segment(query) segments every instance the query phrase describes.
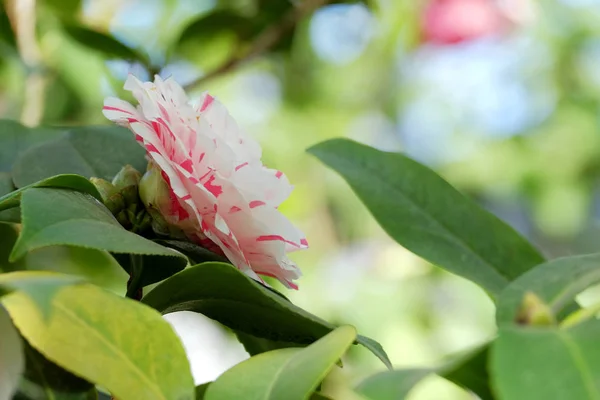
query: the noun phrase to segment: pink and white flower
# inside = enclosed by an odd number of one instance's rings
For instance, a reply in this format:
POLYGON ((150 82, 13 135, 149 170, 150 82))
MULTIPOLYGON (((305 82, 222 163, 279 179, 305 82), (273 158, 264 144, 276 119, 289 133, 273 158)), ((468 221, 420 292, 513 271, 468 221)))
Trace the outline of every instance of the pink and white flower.
POLYGON ((131 130, 140 144, 145 148, 152 163, 159 167, 170 189, 170 206, 161 211, 167 222, 183 230, 188 238, 208 248, 216 244, 226 257, 239 269, 255 279, 261 280, 257 274, 275 277, 288 287, 298 289, 293 282, 302 274, 285 253, 309 247, 305 237, 276 209, 290 194, 293 188, 283 173, 263 166, 260 146, 239 127, 222 104, 209 94, 203 94, 197 106, 191 104, 182 88, 171 78, 164 80, 157 76, 154 82, 142 82, 130 74, 123 88, 132 92, 140 104, 137 108, 119 98, 106 98, 102 112, 108 119, 131 130))

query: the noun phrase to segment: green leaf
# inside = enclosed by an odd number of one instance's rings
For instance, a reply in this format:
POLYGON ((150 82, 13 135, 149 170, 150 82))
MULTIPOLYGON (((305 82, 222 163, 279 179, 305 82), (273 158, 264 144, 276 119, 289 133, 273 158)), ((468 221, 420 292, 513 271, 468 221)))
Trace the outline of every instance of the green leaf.
POLYGON ((487 368, 488 349, 489 345, 487 344, 466 352, 462 355, 454 356, 452 360, 439 368, 417 369, 408 369, 388 371, 376 374, 368 378, 357 387, 357 392, 370 399, 377 400, 392 400, 405 398, 417 383, 426 377, 434 373, 452 382, 465 389, 474 392, 481 400, 492 400, 493 396, 490 389, 487 368))
POLYGON ((80 284, 83 280, 79 277, 39 271, 20 271, 0 274, 0 296, 16 292, 21 292, 33 300, 39 307, 42 313, 45 317, 49 317, 50 305, 55 295, 66 286, 80 284))
POLYGON ((387 233, 401 245, 432 263, 479 284, 493 297, 497 296, 507 284, 534 266, 544 261, 540 253, 510 227, 456 190, 431 170, 401 154, 383 152, 347 139, 333 139, 312 147, 307 151, 338 172, 345 179, 387 233))
MULTIPOLYGON (((10 193, 15 190, 10 174, 4 172, 0 172, 0 198, 10 193)), ((17 207, 13 209, 9 210, 0 211, 0 222, 7 222, 20 223, 20 211, 17 207)))
POLYGON ((43 128, 27 128, 15 121, 9 120, 4 120, 0 119, 0 171, 10 172, 15 161, 23 152, 32 146, 56 138, 60 133, 60 131, 43 128))
POLYGON ((102 199, 96 188, 90 181, 83 177, 78 175, 57 175, 23 187, 0 197, 0 211, 5 210, 19 206, 23 192, 32 188, 53 188, 68 189, 89 194, 97 199, 101 201, 102 199))
MULTIPOLYGON (((126 129, 117 126, 111 127, 94 126, 71 129, 59 138, 32 148, 22 154, 14 164, 13 173, 13 179, 16 187, 22 187, 55 175, 66 174, 74 174, 81 175, 87 178, 94 177, 110 180, 127 164, 131 165, 138 170, 143 172, 146 168, 145 151, 135 140, 133 134, 126 129)), ((0 161, 2 159, 0 149, 0 161)))
POLYGON ((216 261, 220 262, 231 263, 226 258, 198 245, 194 243, 174 240, 155 240, 155 242, 162 245, 176 250, 182 253, 189 258, 191 264, 197 264, 205 262, 216 261))
POLYGON ((81 9, 81 0, 45 0, 44 3, 48 5, 51 9, 63 19, 72 20, 76 18, 81 9))
POLYGON ((22 343, 18 333, 13 324, 10 317, 4 308, 0 306, 0 400, 10 399, 15 392, 19 384, 20 378, 25 366, 22 343))
POLYGON ((280 349, 253 357, 235 366, 221 375, 218 379, 209 386, 205 396, 207 400, 228 400, 232 399, 261 400, 276 399, 303 400, 310 396, 332 368, 356 338, 356 330, 350 326, 343 326, 338 328, 304 349, 280 349))
POLYGON ((103 54, 108 57, 122 59, 128 61, 138 61, 147 66, 150 64, 148 57, 133 49, 127 46, 113 37, 106 34, 80 25, 66 24, 64 27, 67 34, 81 45, 103 54))
POLYGON ((56 399, 81 400, 95 399, 96 393, 94 385, 66 371, 48 360, 28 343, 23 341, 26 359, 26 369, 16 398, 31 399, 41 399, 52 400, 56 399))
POLYGON ((249 35, 252 33, 253 27, 252 19, 246 18, 230 10, 225 9, 215 11, 211 13, 203 15, 188 25, 183 31, 178 40, 178 44, 193 39, 205 39, 213 37, 221 33, 232 31, 241 39, 250 39, 249 35))
POLYGON ((196 397, 196 400, 203 400, 205 396, 207 390, 210 384, 212 384, 212 382, 207 382, 209 383, 202 384, 196 387, 195 393, 196 397))
POLYGON ((600 336, 600 320, 591 320, 567 329, 506 326, 500 329, 499 335, 492 347, 491 356, 491 372, 497 400, 573 400, 600 399, 600 348, 597 341, 600 336))
POLYGON ((496 319, 499 326, 506 324, 512 324, 516 319, 519 307, 522 303, 526 292, 532 292, 551 308, 552 313, 559 316, 573 309, 573 300, 575 296, 587 288, 600 282, 600 254, 591 254, 568 257, 556 259, 540 265, 525 274, 508 286, 500 296, 498 300, 496 319))
POLYGON ((257 355, 266 352, 279 349, 288 348, 299 347, 303 347, 305 346, 297 343, 290 342, 276 341, 258 337, 238 331, 234 331, 235 334, 239 341, 244 347, 247 353, 251 356, 257 355))
MULTIPOLYGON (((333 330, 336 327, 296 306, 280 295, 248 277, 230 264, 210 262, 191 267, 165 280, 158 285, 143 298, 142 302, 156 309, 164 314, 177 311, 187 311, 198 312, 223 324, 234 330, 261 338, 277 341, 297 343, 303 345, 311 343, 333 330)), ((356 341, 372 351, 391 369, 391 364, 386 354, 375 341, 359 336, 356 341)))
POLYGON ((144 255, 145 274, 142 280, 142 285, 147 285, 167 277, 185 268, 187 260, 184 256, 124 229, 104 206, 94 198, 86 194, 66 190, 46 188, 32 188, 23 193, 21 202, 23 226, 21 234, 11 253, 11 261, 17 260, 32 250, 55 245, 66 245, 107 251, 115 253, 144 255))
POLYGON ((154 399, 181 400, 194 399, 194 386, 186 355, 176 334, 160 314, 138 302, 122 298, 89 284, 64 287, 54 296, 51 303, 51 319, 44 319, 40 313, 39 304, 18 293, 3 298, 3 302, 18 329, 31 345, 49 360, 91 382, 104 387, 120 400, 154 399))
POLYGON ((18 237, 18 232, 13 224, 0 223, 0 271, 9 271, 13 270, 13 267, 9 261, 9 256, 16 241, 18 237))
POLYGON ((388 371, 376 374, 368 378, 357 387, 357 392, 369 399, 376 400, 389 400, 404 399, 414 387, 423 379, 435 372, 433 369, 398 369, 400 370, 388 371))

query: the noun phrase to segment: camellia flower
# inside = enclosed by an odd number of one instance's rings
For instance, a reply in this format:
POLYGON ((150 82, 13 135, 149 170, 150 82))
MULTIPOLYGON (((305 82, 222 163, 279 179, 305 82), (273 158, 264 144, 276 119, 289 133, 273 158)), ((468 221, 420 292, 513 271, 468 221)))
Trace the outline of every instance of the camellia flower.
POLYGON ((255 279, 261 280, 257 274, 275 277, 288 287, 298 289, 294 282, 301 274, 296 265, 287 258, 286 253, 309 247, 305 237, 276 209, 292 192, 292 186, 281 171, 266 168, 261 162, 261 147, 239 127, 223 105, 209 94, 203 94, 197 106, 191 104, 182 88, 171 78, 164 80, 157 76, 154 82, 142 82, 130 74, 123 88, 132 92, 139 103, 137 108, 118 98, 106 98, 102 112, 108 119, 128 128, 134 133, 137 141, 146 149, 150 162, 148 174, 153 174, 156 197, 149 193, 140 193, 145 203, 151 203, 154 212, 158 211, 166 223, 178 228, 191 240, 207 248, 222 252, 236 267, 255 279))

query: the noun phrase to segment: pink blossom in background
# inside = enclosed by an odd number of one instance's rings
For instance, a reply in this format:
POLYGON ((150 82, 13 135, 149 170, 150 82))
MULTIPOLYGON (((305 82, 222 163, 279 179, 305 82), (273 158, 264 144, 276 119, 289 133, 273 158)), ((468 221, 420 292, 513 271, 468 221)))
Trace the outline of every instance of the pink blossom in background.
POLYGON ((508 21, 496 3, 492 0, 431 0, 426 7, 422 19, 422 28, 425 41, 430 43, 445 44, 454 44, 493 35, 504 33, 509 26, 508 21))
POLYGON ((277 208, 291 193, 292 187, 283 173, 261 165, 261 147, 239 127, 223 105, 208 93, 203 94, 197 106, 191 105, 184 91, 172 78, 164 80, 157 76, 154 82, 142 82, 130 74, 123 88, 132 92, 139 103, 137 108, 125 101, 113 97, 105 99, 103 113, 108 119, 131 130, 140 144, 145 148, 152 163, 160 169, 163 177, 170 187, 168 211, 161 210, 166 221, 180 228, 193 241, 207 248, 220 251, 239 269, 259 281, 257 274, 275 277, 288 287, 298 289, 293 282, 302 274, 285 253, 309 247, 305 237, 277 208))

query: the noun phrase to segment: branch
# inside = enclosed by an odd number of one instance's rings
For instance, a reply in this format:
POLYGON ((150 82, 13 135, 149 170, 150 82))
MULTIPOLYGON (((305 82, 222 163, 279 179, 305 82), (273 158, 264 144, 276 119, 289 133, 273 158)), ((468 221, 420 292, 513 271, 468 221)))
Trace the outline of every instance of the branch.
POLYGON ((254 41, 248 50, 240 54, 235 55, 214 70, 207 73, 183 88, 186 90, 192 90, 205 83, 205 82, 235 69, 242 64, 266 52, 280 42, 286 33, 293 29, 304 17, 310 14, 318 8, 330 2, 332 0, 304 0, 301 4, 295 7, 283 16, 281 20, 263 30, 254 41))

